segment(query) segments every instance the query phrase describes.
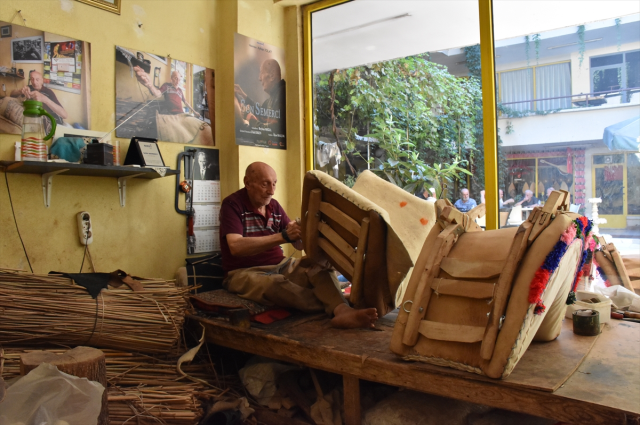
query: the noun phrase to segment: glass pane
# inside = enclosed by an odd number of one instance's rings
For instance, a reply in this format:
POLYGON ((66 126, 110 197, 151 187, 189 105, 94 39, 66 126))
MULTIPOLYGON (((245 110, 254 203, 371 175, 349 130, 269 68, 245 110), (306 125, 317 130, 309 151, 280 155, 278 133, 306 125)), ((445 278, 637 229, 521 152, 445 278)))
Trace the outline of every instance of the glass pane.
POLYGON ((549 111, 555 109, 564 109, 571 106, 571 102, 569 97, 571 94, 571 77, 570 62, 544 66, 539 66, 535 68, 536 82, 536 99, 549 99, 536 102, 536 111, 549 111))
POLYGON ((623 54, 616 54, 602 57, 592 58, 591 61, 591 66, 592 68, 596 67, 600 67, 617 64, 623 64, 623 54))
POLYGON ((628 88, 640 88, 640 51, 626 54, 626 61, 627 85, 628 88))
POLYGON ((502 105, 515 111, 519 111, 534 110, 533 101, 533 69, 525 69, 501 73, 499 80, 500 84, 499 88, 500 98, 502 105))
POLYGON ((604 215, 609 214, 618 215, 623 214, 623 165, 611 165, 595 169, 596 175, 596 182, 595 187, 596 197, 602 198, 602 202, 599 207, 599 214, 604 215))
MULTIPOLYGON (((544 202, 548 188, 569 190, 571 203, 583 214, 592 218, 593 210, 589 198, 603 198, 597 207, 600 217, 608 221, 599 225, 600 233, 611 235, 613 239, 633 237, 640 225, 637 161, 638 111, 640 104, 640 71, 636 55, 640 41, 640 2, 613 1, 603 2, 581 2, 579 8, 572 0, 560 0, 555 2, 494 0, 494 21, 496 72, 501 75, 514 70, 533 70, 534 88, 532 99, 521 99, 535 104, 533 110, 515 111, 503 103, 498 103, 499 155, 507 160, 500 164, 500 188, 506 192, 513 184, 520 195, 521 189, 516 182, 522 172, 517 162, 535 160, 534 175, 528 185, 544 202)), ((635 242, 620 246, 637 246, 640 241, 635 235, 635 242)), ((526 83, 519 87, 511 90, 527 90, 526 83)), ((500 89, 505 88, 505 81, 499 80, 500 89)))
POLYGON ((636 215, 640 216, 640 160, 639 158, 640 154, 627 154, 627 183, 628 187, 627 191, 628 203, 628 215, 636 215))
POLYGON ((603 70, 598 70, 594 71, 593 76, 593 92, 604 92, 618 89, 621 87, 621 83, 620 76, 621 78, 622 66, 617 68, 611 68, 603 70))
POLYGON ((619 154, 617 155, 594 155, 593 159, 593 163, 596 164, 609 164, 624 163, 625 156, 623 154, 619 154))
POLYGON ((478 9, 478 0, 428 2, 382 0, 348 2, 311 14, 314 90, 315 168, 326 172, 352 186, 359 173, 366 169, 421 198, 431 197, 429 189, 434 188, 435 196, 457 201, 461 188, 469 188, 471 195, 479 204, 484 186, 484 171, 478 9))

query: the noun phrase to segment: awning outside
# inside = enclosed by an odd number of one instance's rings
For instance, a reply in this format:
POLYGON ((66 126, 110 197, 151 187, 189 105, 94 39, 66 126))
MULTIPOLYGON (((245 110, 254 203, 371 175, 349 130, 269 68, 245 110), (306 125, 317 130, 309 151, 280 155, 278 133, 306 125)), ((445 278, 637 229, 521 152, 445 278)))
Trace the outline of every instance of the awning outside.
POLYGON ((636 151, 640 150, 640 117, 635 117, 607 127, 606 126, 603 136, 603 140, 610 150, 636 151))

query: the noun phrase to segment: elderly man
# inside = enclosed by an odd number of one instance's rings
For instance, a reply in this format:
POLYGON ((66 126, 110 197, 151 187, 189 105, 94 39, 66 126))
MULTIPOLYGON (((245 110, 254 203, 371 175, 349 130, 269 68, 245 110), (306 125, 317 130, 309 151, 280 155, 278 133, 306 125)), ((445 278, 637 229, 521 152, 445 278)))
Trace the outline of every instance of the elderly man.
POLYGON ((552 186, 548 188, 547 188, 546 192, 546 196, 545 199, 548 199, 551 193, 555 190, 553 186, 552 186))
POLYGON ((43 105, 44 110, 51 114, 55 119, 57 124, 64 124, 63 120, 67 118, 68 115, 65 109, 60 103, 53 91, 43 85, 43 78, 42 74, 36 71, 32 71, 29 78, 30 84, 20 89, 14 90, 10 93, 11 97, 17 97, 21 95, 25 96, 27 100, 33 100, 41 102, 43 105))
POLYGON ((477 206, 476 200, 470 198, 469 189, 463 188, 460 192, 461 198, 456 201, 454 205, 458 210, 464 213, 468 212, 477 206))
POLYGON ((247 168, 244 179, 245 187, 225 198, 220 210, 220 238, 222 254, 222 263, 226 276, 223 284, 230 292, 265 305, 294 308, 307 312, 324 311, 332 317, 331 325, 340 328, 372 328, 378 317, 375 308, 355 310, 348 305, 341 293, 335 272, 326 264, 315 264, 306 258, 299 260, 293 258, 285 259, 280 245, 290 243, 297 249, 302 250, 301 229, 297 221, 291 221, 279 203, 273 198, 277 181, 276 173, 269 165, 256 161, 247 168))
POLYGON ((286 128, 284 123, 285 115, 285 82, 281 77, 281 68, 277 61, 273 59, 268 59, 263 62, 260 67, 259 79, 263 89, 269 96, 261 105, 251 99, 237 83, 234 87, 235 95, 237 100, 236 105, 236 115, 239 112, 244 112, 243 124, 247 126, 261 124, 272 125, 276 125, 283 129, 286 128))
POLYGON ((527 190, 526 189, 524 198, 519 202, 518 202, 513 205, 516 206, 521 205, 522 207, 526 207, 538 205, 540 203, 539 199, 534 196, 533 197, 533 192, 531 190, 527 190))

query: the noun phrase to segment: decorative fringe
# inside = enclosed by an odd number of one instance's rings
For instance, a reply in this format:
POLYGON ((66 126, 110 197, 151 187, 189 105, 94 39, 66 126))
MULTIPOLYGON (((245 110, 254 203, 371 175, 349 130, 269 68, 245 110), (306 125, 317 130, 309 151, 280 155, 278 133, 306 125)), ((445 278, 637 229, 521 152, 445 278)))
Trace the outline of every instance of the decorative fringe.
POLYGON ((546 308, 541 298, 548 284, 549 279, 558 267, 561 260, 570 245, 578 238, 582 240, 582 244, 583 250, 579 267, 578 266, 576 276, 572 285, 571 292, 567 300, 567 304, 573 304, 575 301, 575 291, 577 284, 583 273, 583 268, 592 246, 592 239, 590 233, 592 226, 591 220, 583 216, 573 221, 567 229, 562 234, 559 241, 555 245, 535 274, 530 284, 530 289, 528 299, 529 303, 535 304, 534 314, 538 315, 544 312, 546 308))

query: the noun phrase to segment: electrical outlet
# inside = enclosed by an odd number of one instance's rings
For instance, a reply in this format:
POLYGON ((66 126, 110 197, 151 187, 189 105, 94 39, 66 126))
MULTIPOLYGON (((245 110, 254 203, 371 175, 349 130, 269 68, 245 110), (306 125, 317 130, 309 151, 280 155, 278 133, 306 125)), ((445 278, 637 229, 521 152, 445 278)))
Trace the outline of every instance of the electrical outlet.
POLYGON ((82 211, 77 214, 78 229, 80 242, 83 246, 91 244, 93 240, 93 229, 91 221, 91 217, 89 213, 85 211, 82 211))

